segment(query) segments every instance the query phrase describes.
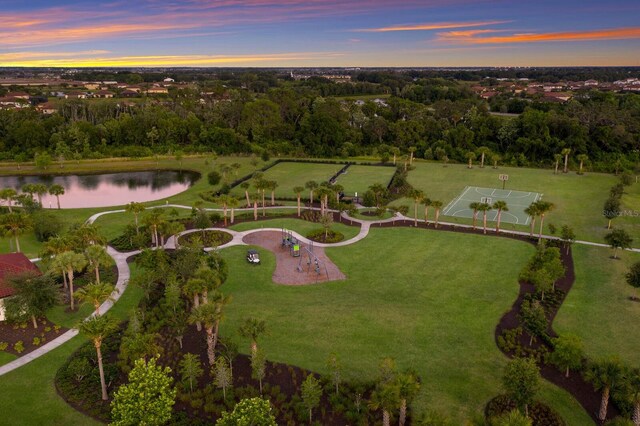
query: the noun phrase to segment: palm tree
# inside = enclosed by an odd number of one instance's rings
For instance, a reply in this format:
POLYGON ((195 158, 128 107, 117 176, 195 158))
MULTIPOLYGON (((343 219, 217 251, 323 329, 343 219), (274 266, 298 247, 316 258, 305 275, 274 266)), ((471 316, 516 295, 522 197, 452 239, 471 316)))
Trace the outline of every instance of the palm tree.
POLYGON ((104 266, 110 264, 112 260, 111 256, 108 254, 106 249, 102 246, 96 244, 88 247, 85 251, 85 255, 90 266, 95 271, 96 279, 96 283, 100 285, 100 265, 104 266))
POLYGON ((474 230, 476 229, 477 217, 478 211, 478 207, 479 207, 481 203, 477 202, 473 202, 469 204, 469 210, 470 208, 473 212, 473 217, 472 221, 473 225, 472 225, 474 230))
POLYGON ((250 183, 246 181, 240 184, 240 186, 244 191, 247 205, 248 209, 251 205, 249 194, 248 190, 250 186, 250 183))
POLYGON ((70 309, 74 311, 74 289, 73 285, 74 275, 75 272, 80 272, 88 264, 85 258, 82 254, 71 251, 67 251, 60 254, 54 259, 54 263, 58 268, 66 273, 69 287, 70 301, 70 309))
POLYGON ((542 236, 544 220, 545 214, 549 212, 555 208, 555 206, 553 203, 540 200, 540 201, 537 202, 537 210, 538 214, 540 217, 539 240, 541 240, 542 236))
POLYGON ((296 193, 297 197, 297 216, 300 217, 301 215, 301 196, 302 190, 303 192, 305 188, 301 186, 296 186, 293 188, 293 192, 296 193))
POLYGON ((496 233, 499 233, 501 217, 502 212, 510 211, 509 210, 509 209, 506 202, 502 200, 497 200, 493 205, 493 209, 497 210, 497 214, 496 233))
POLYGON ((12 203, 15 198, 17 194, 16 190, 12 188, 5 188, 1 190, 0 191, 0 199, 7 202, 7 206, 9 210, 9 213, 12 213, 12 203))
POLYGON ((413 198, 414 202, 414 226, 417 227, 417 222, 418 204, 423 200, 425 196, 424 192, 420 190, 414 189, 410 194, 411 198, 413 198))
POLYGON ((566 148, 561 151, 561 155, 565 156, 564 157, 564 166, 563 173, 567 173, 568 171, 568 157, 571 152, 571 150, 570 148, 566 148))
POLYGON ((97 244, 106 244, 106 239, 101 233, 100 229, 96 225, 92 224, 85 223, 72 231, 72 238, 76 244, 76 248, 84 250, 88 248, 89 246, 97 244))
POLYGON ((214 202, 217 204, 221 204, 223 208, 223 212, 224 224, 225 228, 227 225, 227 209, 228 201, 230 197, 226 194, 221 194, 221 195, 215 198, 214 202))
POLYGON ((79 332, 89 338, 93 343, 96 350, 99 370, 102 394, 102 400, 106 401, 108 398, 104 373, 101 349, 101 345, 104 339, 118 329, 118 323, 116 319, 106 316, 92 316, 81 322, 78 326, 79 332))
POLYGON ((420 384, 415 374, 409 372, 398 375, 396 379, 400 401, 399 426, 403 426, 406 422, 407 403, 413 399, 420 390, 420 384))
POLYGON ((534 230, 536 217, 538 216, 538 207, 537 202, 532 202, 524 211, 531 219, 531 221, 530 236, 533 237, 534 230))
POLYGON ((223 297, 221 293, 217 293, 218 298, 214 302, 201 305, 190 315, 189 320, 192 323, 202 322, 207 335, 207 355, 210 366, 215 365, 215 349, 217 342, 220 322, 222 318, 222 312, 224 305, 230 302, 228 298, 223 297))
POLYGON ((477 208, 479 212, 480 211, 483 212, 483 233, 486 234, 487 230, 487 212, 491 210, 492 208, 491 204, 485 203, 480 203, 477 208))
POLYGON ((127 204, 125 208, 125 211, 129 213, 133 213, 135 218, 135 220, 136 232, 139 233, 139 230, 138 215, 145 210, 145 206, 141 203, 136 202, 132 202, 128 204, 127 204))
POLYGON ((305 183, 305 188, 309 190, 310 192, 310 206, 314 205, 313 204, 313 196, 314 190, 318 188, 318 184, 317 182, 312 180, 305 183))
POLYGON ((260 178, 255 181, 254 186, 261 196, 262 201, 262 205, 263 217, 266 216, 265 203, 265 190, 268 189, 268 181, 265 180, 261 178, 260 178))
POLYGON ((465 154, 465 156, 468 161, 468 168, 471 169, 473 160, 476 158, 476 154, 474 152, 470 151, 465 154))
POLYGON ((42 196, 47 194, 48 192, 48 188, 46 185, 42 184, 35 184, 33 188, 38 198, 38 202, 42 207, 42 196))
POLYGON ((429 208, 432 204, 432 200, 429 198, 425 197, 422 201, 423 206, 424 204, 425 211, 424 209, 425 219, 425 225, 428 225, 428 210, 429 208))
POLYGON ((605 421, 608 408, 608 404, 611 390, 615 388, 621 384, 623 376, 623 368, 616 359, 610 359, 593 363, 588 369, 585 374, 585 379, 593 384, 595 391, 602 391, 601 403, 598 418, 601 421, 605 421))
POLYGON ((81 303, 89 303, 93 305, 95 309, 95 315, 100 316, 100 308, 101 304, 108 300, 115 301, 113 295, 115 288, 113 285, 106 283, 91 283, 75 292, 75 296, 79 299, 81 303))
POLYGON ((481 157, 480 164, 480 168, 484 168, 485 156, 491 153, 491 151, 488 147, 484 146, 480 146, 477 151, 480 153, 481 157))
POLYGON ((254 357, 258 350, 258 346, 257 341, 259 336, 266 333, 267 330, 265 321, 254 318, 246 318, 244 322, 239 329, 240 335, 246 338, 249 338, 251 342, 251 353, 254 357))
POLYGON ((235 219, 235 209, 239 206, 240 202, 241 201, 236 198, 231 196, 229 196, 227 200, 227 207, 231 209, 230 216, 230 223, 233 224, 235 219))
POLYGON ((156 248, 160 248, 160 243, 159 238, 158 229, 165 220, 163 216, 164 216, 164 212, 159 208, 155 208, 148 211, 143 218, 143 223, 145 223, 151 231, 152 235, 152 242, 155 243, 156 248))
POLYGON ((400 397, 398 387, 391 384, 385 384, 378 387, 372 394, 369 403, 369 407, 373 410, 382 410, 383 416, 383 426, 390 426, 390 412, 399 406, 399 401, 400 397))
POLYGON ((558 174, 559 163, 562 158, 562 154, 556 154, 558 153, 554 154, 555 166, 554 174, 558 174))
MULTIPOLYGON (((192 312, 194 312, 199 308, 200 304, 200 296, 205 289, 207 284, 203 279, 199 278, 189 278, 183 287, 183 292, 187 297, 192 299, 193 302, 192 307, 192 312)), ((201 323, 197 320, 196 325, 197 330, 200 331, 201 329, 201 323)))
POLYGON ((344 191, 344 187, 342 185, 338 184, 334 184, 333 183, 332 188, 335 193, 336 197, 336 203, 339 203, 340 201, 340 194, 344 191))
POLYGON ((375 197, 376 205, 377 208, 380 208, 381 200, 382 195, 386 192, 386 187, 379 183, 372 184, 374 185, 369 186, 369 190, 373 192, 375 197))
POLYGON ((579 154, 577 157, 577 158, 580 162, 579 166, 579 170, 578 174, 582 175, 583 173, 583 167, 584 163, 588 160, 588 156, 585 154, 579 154))
MULTIPOLYGON (((42 251, 40 255, 44 262, 53 261, 57 255, 66 251, 72 250, 74 245, 71 240, 68 236, 59 236, 50 238, 45 244, 42 251)), ((66 275, 64 269, 60 271, 63 278, 64 289, 67 289, 68 285, 67 284, 66 275)))
POLYGON ((21 189, 22 192, 28 194, 33 200, 33 195, 37 192, 36 185, 32 183, 28 183, 24 185, 23 185, 21 189))
POLYGON ((10 235, 14 237, 16 245, 16 253, 21 251, 19 239, 19 236, 32 228, 33 224, 31 218, 27 214, 23 213, 13 212, 0 217, 0 223, 8 235, 10 235))
POLYGON ((60 203, 59 196, 65 194, 65 189, 62 185, 56 184, 54 184, 50 186, 48 190, 49 194, 55 196, 57 201, 57 208, 60 209, 60 203))
POLYGON ((268 181, 268 188, 271 192, 271 206, 275 206, 275 191, 279 185, 278 184, 276 181, 268 181))
POLYGON ((431 206, 435 209, 435 222, 434 227, 437 228, 438 226, 438 222, 440 213, 440 209, 441 209, 443 205, 443 201, 435 200, 431 202, 431 206))

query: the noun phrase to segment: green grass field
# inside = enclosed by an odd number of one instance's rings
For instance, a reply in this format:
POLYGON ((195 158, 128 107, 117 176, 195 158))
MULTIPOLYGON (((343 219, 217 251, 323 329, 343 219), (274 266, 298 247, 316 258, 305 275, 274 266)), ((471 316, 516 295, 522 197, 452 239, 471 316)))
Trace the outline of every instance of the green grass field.
POLYGON ((353 165, 348 168, 346 173, 339 176, 336 182, 344 187, 345 196, 354 196, 356 192, 361 196, 366 192, 371 185, 378 183, 386 187, 389 183, 395 172, 395 167, 370 166, 353 165))
POLYGON ((12 361, 17 358, 17 356, 13 354, 4 351, 0 351, 0 366, 12 361))
MULTIPOLYGON (((326 373, 326 358, 331 351, 338 353, 348 378, 375 378, 378 361, 385 356, 394 356, 401 368, 415 368, 425 383, 415 406, 417 410, 433 409, 451 416, 457 424, 479 412, 488 399, 500 392, 501 371, 507 360, 495 345, 493 332, 500 317, 512 304, 518 293, 516 276, 534 249, 529 245, 510 240, 402 228, 373 230, 367 239, 352 246, 327 249, 329 256, 350 276, 348 280, 315 286, 293 287, 273 285, 270 278, 274 267, 274 255, 264 253, 262 268, 248 268, 242 254, 245 248, 233 247, 222 252, 230 264, 230 277, 223 289, 234 298, 222 327, 222 335, 233 336, 247 352, 249 342, 237 336, 237 328, 244 317, 253 316, 265 319, 270 332, 260 341, 269 359, 293 364, 326 373), (489 252, 492 261, 486 261, 489 252)), ((571 425, 591 424, 587 415, 565 392, 545 384, 544 399, 562 413, 571 425)))
MULTIPOLYGON (((340 164, 306 163, 285 162, 275 165, 264 172, 263 179, 276 181, 278 185, 275 191, 276 197, 296 198, 293 187, 300 186, 304 187, 305 183, 309 181, 316 181, 318 184, 327 181, 341 169, 344 165, 340 164)), ((244 190, 238 186, 234 188, 231 193, 239 197, 244 197, 244 190)), ((253 184, 248 190, 251 195, 258 193, 253 184)), ((265 197, 270 198, 270 191, 265 191, 265 197)), ((308 191, 305 189, 303 196, 308 198, 308 191)))
POLYGON ((583 246, 573 244, 573 251, 576 274, 576 282, 559 312, 554 324, 556 331, 561 334, 566 333, 576 334, 583 339, 587 356, 596 358, 608 356, 617 356, 631 366, 637 367, 640 350, 640 333, 635 326, 640 323, 640 303, 627 300, 630 295, 638 295, 637 291, 626 283, 625 276, 631 264, 640 261, 640 254, 628 252, 620 254, 621 260, 610 259, 612 251, 606 248, 583 246))
MULTIPOLYGON (((552 170, 500 167, 496 170, 491 167, 467 169, 465 165, 453 164, 444 167, 439 163, 416 162, 414 170, 409 172, 408 181, 415 187, 424 191, 426 195, 433 200, 441 200, 446 205, 463 191, 466 186, 475 186, 495 188, 501 188, 498 174, 509 174, 509 179, 505 189, 543 193, 543 199, 554 203, 556 207, 545 217, 546 233, 550 224, 559 225, 568 224, 574 228, 578 239, 603 242, 606 232, 606 220, 602 215, 602 209, 611 187, 618 181, 615 176, 603 174, 589 173, 578 175, 574 172, 554 175, 552 170)), ((634 236, 636 243, 640 245, 640 227, 633 224, 633 218, 620 218, 618 223, 634 236)), ((636 199, 634 194, 640 194, 640 183, 628 188, 630 199, 636 199)), ((440 220, 462 223, 470 223, 470 219, 444 217, 440 220)), ((413 206, 413 200, 403 199, 393 203, 413 206)), ((527 230, 527 226, 507 225, 507 229, 527 230)), ((431 210, 431 219, 433 219, 433 210, 431 210)), ((424 209, 419 208, 420 215, 424 209)))

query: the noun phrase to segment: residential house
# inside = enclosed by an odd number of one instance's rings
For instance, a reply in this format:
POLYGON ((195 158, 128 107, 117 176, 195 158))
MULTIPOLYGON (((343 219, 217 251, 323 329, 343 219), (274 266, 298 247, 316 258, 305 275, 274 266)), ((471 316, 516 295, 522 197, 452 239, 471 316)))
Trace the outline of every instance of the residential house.
POLYGON ((106 90, 101 90, 99 91, 94 93, 93 96, 93 97, 98 98, 104 98, 106 99, 113 98, 115 94, 113 92, 106 90))
POLYGON ((598 86, 598 81, 594 80, 590 79, 592 80, 587 80, 584 82, 584 86, 598 86))
POLYGON ((8 278, 29 271, 39 274, 41 273, 37 266, 30 261, 23 253, 12 253, 8 254, 0 254, 0 321, 5 321, 5 316, 4 301, 15 294, 15 290, 8 284, 8 278))
POLYGON ((57 112, 58 108, 51 102, 46 102, 36 106, 37 110, 44 114, 52 114, 56 112, 57 112))
POLYGON ((147 94, 168 94, 168 89, 165 87, 155 86, 148 89, 146 90, 147 94))
POLYGON ((87 94, 85 92, 73 91, 65 94, 65 99, 85 99, 87 98, 87 94))
POLYGON ((11 98, 15 98, 20 99, 29 100, 30 96, 28 93, 22 92, 10 92, 5 95, 5 97, 11 98))
POLYGON ((84 87, 88 90, 95 90, 99 88, 100 87, 100 83, 98 82, 92 82, 84 84, 84 87))

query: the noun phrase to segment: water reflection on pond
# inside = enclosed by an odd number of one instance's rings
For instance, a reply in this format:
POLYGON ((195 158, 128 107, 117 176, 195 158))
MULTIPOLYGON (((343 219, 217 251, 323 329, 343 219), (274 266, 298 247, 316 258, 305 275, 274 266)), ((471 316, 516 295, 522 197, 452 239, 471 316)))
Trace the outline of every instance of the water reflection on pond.
MULTIPOLYGON (((20 192, 23 185, 31 183, 42 183, 49 187, 54 184, 62 185, 65 189, 65 194, 60 196, 60 203, 62 208, 100 207, 123 205, 132 201, 141 202, 157 200, 174 195, 187 189, 197 181, 199 174, 195 172, 182 171, 184 172, 162 170, 158 171, 126 172, 118 173, 83 175, 75 175, 7 176, 0 176, 0 188, 13 188, 20 192)), ((47 194, 42 197, 42 203, 45 208, 56 208, 57 204, 56 197, 47 194)))

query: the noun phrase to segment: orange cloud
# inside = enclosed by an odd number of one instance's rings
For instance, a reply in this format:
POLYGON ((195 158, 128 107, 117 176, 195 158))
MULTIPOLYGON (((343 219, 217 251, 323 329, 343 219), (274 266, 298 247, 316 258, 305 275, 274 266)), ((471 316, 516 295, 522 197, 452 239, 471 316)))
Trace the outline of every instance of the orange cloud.
POLYGON ((438 34, 438 40, 442 41, 475 44, 497 44, 520 43, 552 42, 557 41, 585 41, 602 40, 633 39, 640 38, 640 27, 630 27, 628 28, 621 28, 568 32, 542 33, 522 33, 502 36, 478 37, 482 33, 474 34, 460 34, 460 32, 451 31, 438 34))
POLYGON ((360 32, 386 32, 409 31, 426 31, 443 29, 462 28, 494 25, 511 22, 512 21, 478 21, 474 22, 450 22, 430 23, 410 25, 400 25, 366 29, 354 30, 360 32))

